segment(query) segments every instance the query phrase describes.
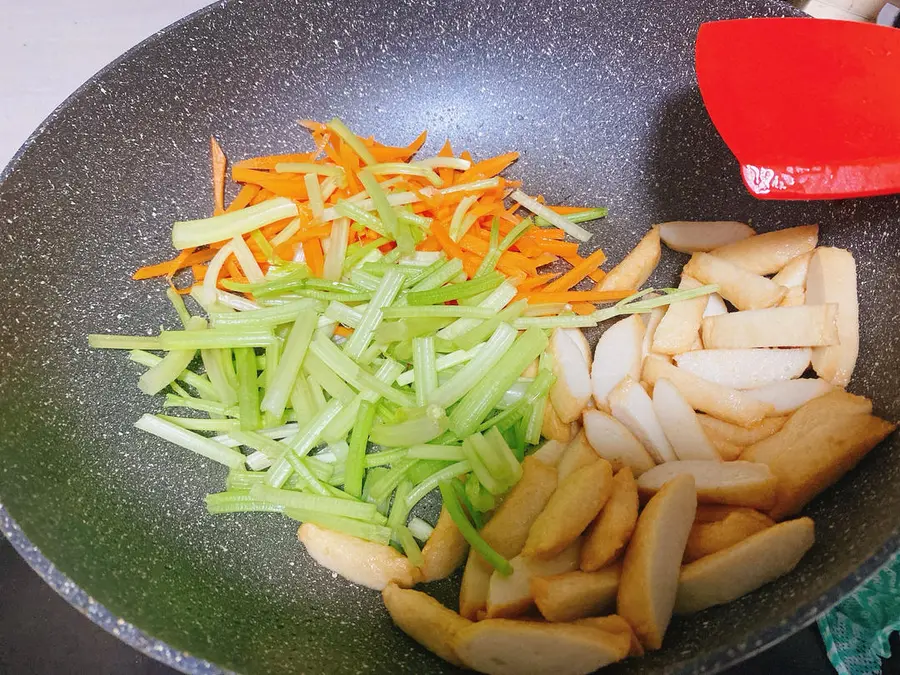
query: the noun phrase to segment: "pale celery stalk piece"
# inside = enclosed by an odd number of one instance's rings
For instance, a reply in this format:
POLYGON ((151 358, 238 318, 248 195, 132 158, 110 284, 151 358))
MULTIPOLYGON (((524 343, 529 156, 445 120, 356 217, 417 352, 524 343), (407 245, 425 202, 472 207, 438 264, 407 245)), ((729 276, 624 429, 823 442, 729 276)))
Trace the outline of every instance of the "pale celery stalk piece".
MULTIPOLYGON (((215 385, 205 377, 197 374, 186 368, 175 378, 196 389, 200 393, 201 397, 210 400, 219 401, 228 405, 232 404, 237 400, 231 401, 224 401, 219 397, 219 393, 215 385)), ((145 366, 151 368, 162 362, 163 358, 142 350, 132 350, 129 354, 130 360, 145 366)))
POLYGON ((262 271, 242 235, 236 235, 231 241, 234 255, 240 267, 250 283, 258 283, 263 282, 264 278, 262 271))
MULTIPOLYGON (((321 436, 322 432, 343 407, 340 401, 332 399, 319 413, 300 429, 296 435, 288 439, 287 444, 298 457, 305 457, 318 442, 321 436)), ((293 472, 293 468, 287 458, 283 456, 277 460, 269 470, 266 477, 266 484, 277 488, 283 486, 293 472)))
MULTIPOLYGON (((437 357, 435 361, 435 369, 439 373, 463 364, 469 361, 476 356, 482 346, 480 345, 470 350, 459 350, 437 357)), ((397 384, 403 386, 414 383, 415 377, 415 368, 413 367, 401 374, 397 379, 397 384)))
POLYGON ((340 137, 360 158, 366 165, 372 165, 377 163, 370 150, 365 146, 364 142, 345 125, 345 123, 338 118, 333 118, 326 126, 340 137))
MULTIPOLYGON (((493 289, 487 297, 477 305, 479 308, 491 310, 495 313, 503 309, 515 296, 517 291, 515 286, 507 281, 503 281, 497 288, 493 289)), ((482 319, 461 318, 437 332, 437 337, 448 340, 452 340, 479 325, 482 319)))
POLYGON ((520 190, 516 189, 510 194, 510 198, 520 204, 535 215, 543 218, 554 226, 562 230, 574 238, 582 242, 586 242, 590 240, 592 234, 583 228, 555 212, 520 190))
POLYGON ((348 339, 344 345, 344 351, 350 358, 358 359, 371 341, 377 328, 383 319, 383 309, 390 306, 399 292, 405 279, 404 275, 398 270, 390 270, 385 275, 363 314, 359 325, 348 339))
POLYGON ((299 214, 298 206, 289 198, 278 197, 247 208, 205 219, 174 222, 171 241, 176 249, 182 249, 201 246, 243 235, 280 220, 294 217, 299 214))
POLYGON ((436 157, 425 158, 411 162, 412 165, 426 167, 431 169, 442 168, 449 168, 461 171, 465 171, 471 168, 471 162, 462 158, 452 157, 448 157, 434 156, 436 157))
POLYGON ((430 167, 418 165, 414 163, 398 162, 384 162, 369 165, 367 170, 374 175, 411 175, 421 177, 427 180, 435 187, 441 187, 442 181, 436 172, 430 167))
POLYGON ((328 252, 325 257, 323 273, 323 279, 339 281, 342 275, 344 261, 346 254, 350 224, 349 218, 339 218, 333 222, 329 242, 328 252))
POLYGON ((428 523, 417 516, 415 516, 409 522, 407 526, 412 535, 420 542, 427 542, 433 532, 434 528, 428 523))
POLYGON ((413 339, 413 351, 414 385, 417 406, 425 406, 429 398, 438 385, 434 339, 433 335, 423 337, 417 337, 413 339))
MULTIPOLYGON (((196 349, 173 350, 143 374, 138 381, 138 386, 143 393, 150 395, 156 394, 173 382, 186 370, 196 354, 196 349)), ((187 331, 205 331, 207 324, 206 320, 200 317, 192 317, 188 322, 187 331)))
POLYGON ((145 414, 135 423, 135 427, 207 458, 233 468, 244 464, 245 458, 243 454, 238 451, 223 445, 213 440, 165 420, 155 415, 145 414))
POLYGON ((306 188, 310 210, 315 220, 320 221, 324 220, 324 198, 319 181, 318 176, 312 173, 309 173, 304 176, 304 184, 306 188))
MULTIPOLYGON (((303 363, 316 326, 316 312, 311 308, 306 308, 298 314, 284 347, 278 367, 275 371, 261 403, 261 409, 278 418, 282 416, 293 389, 294 383, 303 363)), ((267 365, 266 372, 272 370, 267 365)))
MULTIPOLYGON (((493 369, 516 340, 516 330, 507 324, 500 324, 486 343, 481 346, 477 355, 447 381, 432 392, 429 403, 446 408, 460 400, 481 381, 485 379, 487 373, 493 373, 493 369)), ((516 374, 516 378, 523 369, 524 365, 516 374)))
POLYGON ((411 509, 423 498, 430 492, 436 488, 442 481, 451 479, 468 473, 473 470, 471 463, 467 460, 462 460, 439 470, 420 482, 411 492, 407 498, 407 506, 411 509))

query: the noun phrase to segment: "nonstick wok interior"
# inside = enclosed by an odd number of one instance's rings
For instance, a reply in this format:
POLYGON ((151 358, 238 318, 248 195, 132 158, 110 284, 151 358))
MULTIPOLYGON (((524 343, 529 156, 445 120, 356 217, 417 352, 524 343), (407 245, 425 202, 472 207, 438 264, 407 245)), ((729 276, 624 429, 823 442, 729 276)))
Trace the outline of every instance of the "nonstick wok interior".
MULTIPOLYGON (((377 593, 350 585, 313 563, 295 538, 295 524, 267 514, 208 516, 202 496, 223 486, 224 469, 140 433, 131 426, 141 413, 160 405, 137 392, 137 367, 122 354, 90 351, 87 332, 145 333, 176 324, 160 283, 130 281, 133 270, 166 254, 172 221, 210 214, 208 135, 215 134, 231 158, 309 147, 297 118, 327 119, 337 114, 358 131, 400 144, 429 129, 428 154, 446 138, 481 157, 515 148, 523 155, 510 174, 554 202, 609 206, 611 216, 594 227, 596 243, 617 261, 652 223, 674 219, 748 219, 761 230, 818 221, 823 244, 848 247, 858 258, 862 352, 851 390, 874 398, 878 415, 900 419, 895 319, 900 313, 896 198, 814 203, 762 203, 745 194, 734 163, 706 117, 693 78, 693 38, 700 22, 717 18, 790 13, 788 6, 763 0, 620 3, 461 2, 376 4, 251 1, 219 4, 153 38, 86 85, 43 126, 0 184, 0 429, 0 499, 28 536, 59 568, 114 612, 177 648, 246 673, 443 672, 451 669, 393 628, 377 593)), ((807 510, 816 521, 818 543, 793 574, 733 604, 673 623, 662 651, 615 668, 616 673, 716 669, 787 635, 841 598, 896 547, 900 505, 900 447, 893 437, 807 510)), ((685 257, 669 251, 651 283, 671 284, 685 257)), ((456 579, 429 588, 446 602, 455 603, 456 579)))

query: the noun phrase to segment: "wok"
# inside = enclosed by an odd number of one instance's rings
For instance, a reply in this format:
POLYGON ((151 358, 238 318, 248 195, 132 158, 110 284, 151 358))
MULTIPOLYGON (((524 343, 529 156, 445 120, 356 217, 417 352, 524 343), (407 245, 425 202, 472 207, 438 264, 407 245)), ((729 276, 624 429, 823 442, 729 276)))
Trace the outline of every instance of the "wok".
MULTIPOLYGON (((394 143, 406 142, 427 127, 431 152, 446 138, 482 157, 515 148, 523 153, 511 174, 556 203, 608 204, 611 216, 594 227, 597 241, 616 261, 653 222, 675 219, 749 219, 761 230, 809 222, 822 224, 822 243, 850 248, 858 258, 862 325, 861 357, 851 389, 874 399, 878 414, 900 419, 896 318, 900 312, 899 240, 893 235, 900 202, 894 197, 842 202, 780 203, 755 201, 743 190, 735 163, 707 120, 692 75, 693 38, 701 21, 750 15, 774 16, 794 11, 770 0, 533 3, 521 0, 375 3, 247 0, 213 5, 149 39, 84 85, 38 129, 5 172, 0 190, 0 490, 5 528, 18 548, 97 621, 156 656, 189 672, 299 673, 348 672, 445 672, 451 669, 393 628, 377 593, 347 584, 312 562, 294 536, 295 524, 267 514, 209 517, 202 504, 205 493, 222 489, 223 469, 133 430, 132 422, 159 401, 148 401, 135 387, 136 366, 120 354, 93 352, 85 345, 87 332, 143 333, 173 319, 159 283, 130 281, 132 270, 168 251, 171 222, 210 213, 207 136, 214 132, 232 158, 292 150, 308 142, 296 119, 342 117, 351 127, 394 143)), ((818 543, 791 575, 735 603, 672 623, 664 650, 617 667, 614 672, 709 672, 745 657, 805 626, 856 586, 897 548, 900 517, 900 440, 894 436, 806 510, 817 522, 818 543)), ((651 283, 670 283, 684 260, 669 251, 651 283)), ((437 597, 452 603, 456 579, 434 586, 437 597)))

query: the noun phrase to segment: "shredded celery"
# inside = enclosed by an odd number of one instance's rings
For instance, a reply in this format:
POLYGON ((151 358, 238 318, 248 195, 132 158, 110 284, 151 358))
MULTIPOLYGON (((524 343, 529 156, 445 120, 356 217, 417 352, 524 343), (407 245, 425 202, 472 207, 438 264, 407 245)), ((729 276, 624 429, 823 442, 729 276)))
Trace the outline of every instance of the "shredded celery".
POLYGON ((510 198, 517 202, 537 216, 541 217, 554 226, 561 229, 574 238, 580 241, 585 242, 591 238, 592 234, 572 221, 554 212, 553 210, 517 189, 510 194, 510 198))
POLYGON ((434 339, 431 335, 427 337, 417 337, 413 339, 414 387, 416 394, 416 404, 423 407, 428 401, 431 395, 438 385, 438 374, 436 362, 434 339))
MULTIPOLYGON (((484 300, 478 303, 478 308, 490 310, 495 313, 504 308, 516 295, 516 287, 507 280, 494 289, 484 300)), ((469 319, 463 318, 438 331, 436 336, 448 340, 452 340, 478 325, 481 321, 477 319, 469 319)))
POLYGON ((234 351, 238 382, 238 403, 240 412, 241 430, 254 430, 261 427, 262 423, 259 406, 259 391, 257 379, 257 372, 255 354, 252 348, 241 348, 234 351))
POLYGON ((418 444, 410 446, 407 452, 407 456, 411 458, 429 460, 454 461, 463 461, 465 457, 461 446, 443 445, 418 444))
MULTIPOLYGON (((204 399, 223 401, 217 388, 205 377, 197 374, 187 369, 177 375, 177 379, 194 388, 204 399)), ((163 358, 142 350, 132 350, 129 354, 130 360, 150 368, 154 367, 162 362, 163 358)), ((227 403, 232 403, 236 401, 231 401, 227 403)))
POLYGON ((444 506, 457 526, 463 536, 474 550, 488 563, 506 577, 513 572, 511 564, 492 548, 480 535, 466 516, 460 503, 451 485, 445 481, 439 485, 444 506))
POLYGON ((429 493, 436 488, 443 481, 452 479, 465 474, 472 470, 472 465, 467 459, 442 468, 428 476, 417 484, 407 497, 407 505, 410 510, 429 493))
POLYGON ((196 247, 231 239, 236 236, 240 236, 280 220, 297 216, 299 212, 296 203, 284 197, 277 197, 253 206, 249 206, 241 210, 205 219, 175 222, 172 231, 172 244, 177 249, 196 247))
POLYGON ((359 325, 344 345, 344 352, 350 357, 354 359, 359 357, 371 341, 377 328, 382 321, 384 308, 389 307, 400 290, 404 280, 403 274, 396 270, 390 270, 383 278, 380 286, 363 314, 359 325))
POLYGON ((452 284, 425 291, 410 291, 405 298, 410 305, 434 305, 454 300, 458 300, 471 297, 494 289, 504 282, 504 277, 499 273, 493 272, 482 277, 457 284, 452 284))
POLYGON ((376 514, 376 506, 360 501, 315 495, 296 491, 279 489, 261 483, 253 486, 250 490, 250 495, 256 499, 291 509, 298 509, 366 521, 372 521, 376 514))
MULTIPOLYGON (((608 209, 604 207, 595 207, 562 216, 573 223, 581 223, 607 217, 608 213, 608 209)), ((553 224, 539 216, 535 218, 535 223, 542 227, 549 227, 553 224)))
POLYGON ((385 545, 389 543, 391 536, 391 529, 379 524, 358 520, 307 509, 286 508, 282 511, 288 517, 301 522, 309 522, 324 528, 385 545))
POLYGON ((227 491, 205 495, 207 510, 210 514, 238 513, 243 512, 271 512, 280 513, 284 511, 284 507, 278 504, 262 501, 251 496, 248 490, 239 490, 231 489, 227 491))
POLYGON ((368 171, 375 175, 410 175, 423 177, 436 187, 440 187, 442 182, 438 174, 428 167, 402 162, 388 162, 384 163, 371 164, 368 168, 368 171))
POLYGON ((338 118, 333 118, 326 126, 340 137, 342 141, 350 147, 365 164, 370 165, 377 164, 376 160, 372 154, 361 139, 355 134, 338 118))
POLYGON ((161 349, 168 350, 206 349, 251 347, 265 347, 276 339, 272 331, 267 329, 249 328, 250 329, 236 328, 224 329, 214 328, 200 331, 162 331, 159 337, 161 349))
POLYGON ((243 454, 219 443, 152 414, 144 414, 135 424, 136 428, 151 434, 210 459, 230 467, 242 466, 245 459, 243 454))
POLYGON ((410 531, 415 538, 420 541, 425 542, 429 539, 434 529, 429 523, 418 517, 413 517, 409 522, 407 526, 410 531))
POLYGON ((283 414, 310 343, 316 323, 316 312, 311 308, 306 308, 300 312, 296 319, 285 344, 278 367, 275 371, 267 364, 266 372, 274 373, 260 405, 262 410, 270 413, 274 416, 280 418, 283 414))
POLYGON ((160 338, 156 336, 138 336, 95 334, 88 334, 88 343, 91 348, 100 349, 146 350, 159 350, 163 349, 160 338))
POLYGON ((442 409, 436 406, 429 406, 424 415, 396 424, 374 424, 370 434, 370 441, 376 444, 389 447, 403 447, 420 444, 425 444, 441 435, 447 429, 448 420, 442 409))

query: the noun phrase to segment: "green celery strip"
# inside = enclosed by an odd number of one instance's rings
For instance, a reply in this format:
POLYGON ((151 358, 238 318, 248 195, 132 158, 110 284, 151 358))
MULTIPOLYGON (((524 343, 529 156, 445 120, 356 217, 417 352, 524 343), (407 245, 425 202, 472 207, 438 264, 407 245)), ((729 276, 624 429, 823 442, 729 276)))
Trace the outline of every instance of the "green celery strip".
POLYGON ((426 317, 414 319, 404 319, 382 323, 376 332, 375 339, 384 344, 409 340, 415 337, 432 334, 451 323, 452 319, 433 317, 426 317))
POLYGON ((419 407, 426 405, 430 396, 438 385, 438 374, 436 362, 434 339, 431 335, 426 337, 417 337, 413 339, 414 386, 416 396, 416 403, 419 407))
MULTIPOLYGON (((368 291, 374 292, 378 289, 381 283, 381 278, 363 271, 362 269, 356 268, 350 274, 351 281, 356 285, 368 291)), ((371 297, 371 292, 368 296, 371 297)))
POLYGON ((365 302, 370 300, 373 294, 371 291, 366 290, 353 292, 337 290, 325 290, 309 287, 302 287, 292 290, 292 294, 300 297, 311 298, 319 300, 330 301, 335 300, 343 302, 365 302))
POLYGON ((360 501, 315 495, 289 490, 278 489, 265 484, 257 484, 251 488, 250 495, 258 500, 280 505, 287 509, 298 509, 366 521, 371 521, 375 516, 377 511, 374 505, 360 501))
POLYGON ((388 497, 405 477, 410 468, 416 464, 417 460, 404 459, 397 462, 386 472, 378 477, 377 482, 372 485, 368 490, 369 496, 375 503, 380 503, 388 497))
POLYGON ((343 350, 350 358, 357 359, 371 342, 376 330, 383 318, 383 309, 390 306, 396 297, 404 281, 404 277, 402 273, 395 269, 389 271, 385 274, 379 287, 362 316, 360 324, 344 344, 343 350))
MULTIPOLYGON (((318 414, 307 422, 293 438, 289 439, 287 443, 298 457, 306 456, 318 442, 324 429, 343 407, 339 400, 333 399, 321 409, 318 414)), ((267 473, 266 484, 273 487, 282 487, 293 471, 290 461, 286 456, 283 456, 274 463, 267 473)))
POLYGON ((310 377, 314 378, 331 397, 340 400, 345 406, 350 404, 356 395, 352 388, 334 371, 316 355, 311 353, 306 355, 302 366, 305 373, 310 377))
POLYGON ((265 347, 276 339, 273 332, 267 329, 252 328, 248 329, 240 328, 224 329, 214 328, 201 331, 162 331, 159 338, 162 350, 170 350, 265 347))
POLYGON ((317 356, 340 377, 358 390, 370 389, 397 405, 411 407, 415 404, 413 397, 379 380, 358 365, 338 347, 326 337, 318 335, 313 341, 310 347, 311 352, 317 356))
POLYGON ((420 444, 424 444, 438 437, 447 429, 448 421, 442 409, 431 405, 425 415, 396 424, 377 424, 373 426, 370 435, 370 441, 375 444, 390 447, 403 447, 420 444))
POLYGON ((214 415, 236 418, 240 417, 238 406, 227 406, 221 403, 190 397, 186 397, 167 394, 162 408, 181 407, 197 410, 214 415))
POLYGON ((309 522, 324 528, 362 539, 385 545, 389 543, 391 536, 391 530, 383 525, 302 509, 287 508, 283 510, 285 515, 300 522, 309 522))
POLYGON ((523 313, 529 302, 525 298, 509 305, 499 312, 495 312, 493 316, 454 339, 454 343, 462 349, 471 349, 487 340, 501 323, 511 323, 523 313))
POLYGON ((497 501, 493 495, 485 489, 483 485, 479 482, 474 472, 469 474, 464 488, 465 500, 460 497, 461 501, 467 506, 475 524, 480 529, 481 514, 493 510, 496 506, 497 501))
POLYGON ((525 443, 536 446, 540 439, 546 405, 548 405, 548 398, 549 390, 555 379, 550 368, 549 361, 551 357, 546 353, 541 355, 541 366, 537 376, 529 387, 526 397, 529 401, 529 414, 525 434, 525 443))
MULTIPOLYGON (((604 207, 596 207, 573 213, 563 215, 564 218, 574 223, 581 223, 606 217, 608 214, 608 209, 604 207)), ((549 227, 553 224, 539 216, 535 218, 535 223, 541 227, 549 227)))
POLYGON ((417 484, 407 497, 407 505, 410 510, 429 493, 437 487, 443 481, 450 480, 463 475, 471 471, 472 467, 471 463, 467 460, 463 460, 441 469, 433 473, 417 484))
POLYGON ((372 262, 364 263, 361 267, 362 271, 378 277, 382 277, 390 271, 394 270, 400 273, 408 279, 414 278, 422 273, 422 268, 418 266, 410 265, 386 263, 380 262, 372 262))
POLYGON ((349 451, 345 467, 345 477, 344 490, 355 497, 360 497, 362 493, 362 487, 366 464, 366 450, 369 434, 375 418, 375 408, 374 403, 367 401, 361 401, 359 408, 359 412, 350 436, 349 451))
POLYGON ((344 200, 340 200, 334 207, 335 212, 342 216, 350 219, 377 233, 383 238, 391 237, 392 236, 380 219, 372 213, 364 210, 354 203, 344 200))
POLYGON ((412 446, 408 449, 407 456, 411 458, 427 460, 456 461, 463 461, 465 457, 461 446, 443 445, 416 444, 412 446))
POLYGON ((313 399, 306 377, 302 374, 298 374, 290 395, 291 406, 299 421, 305 422, 315 415, 319 409, 313 399))
POLYGON ((336 301, 331 301, 325 311, 325 316, 346 326, 356 328, 360 323, 362 319, 362 313, 356 308, 351 307, 343 303, 336 301))
MULTIPOLYGON (((503 283, 495 289, 482 301, 476 305, 480 308, 490 310, 495 313, 507 306, 517 293, 516 287, 507 281, 503 283)), ((453 340, 478 325, 481 321, 477 319, 461 318, 437 332, 437 336, 447 340, 453 340)))
POLYGON ((172 423, 189 430, 196 431, 206 431, 229 432, 239 428, 239 424, 236 420, 230 419, 214 419, 192 418, 164 415, 158 415, 159 418, 172 423))
POLYGON ((532 197, 528 196, 520 190, 516 189, 510 194, 510 198, 520 204, 526 209, 532 212, 535 216, 543 218, 552 225, 561 229, 574 238, 582 242, 586 242, 591 238, 592 234, 588 231, 562 216, 556 213, 546 205, 542 204, 532 197))
POLYGON ((504 281, 503 275, 496 272, 481 277, 457 284, 452 284, 425 291, 411 291, 405 296, 409 305, 431 305, 444 303, 453 300, 468 298, 496 288, 504 281))
POLYGON ((415 538, 409 528, 405 525, 400 525, 395 530, 395 536, 399 541, 404 553, 414 567, 419 567, 424 565, 424 559, 421 550, 415 540, 415 538))
MULTIPOLYGON (((227 405, 237 404, 237 380, 233 365, 233 356, 231 350, 227 349, 207 350, 200 351, 206 374, 216 395, 212 397, 227 405)), ((202 391, 198 389, 202 396, 202 391)), ((188 380, 184 381, 189 384, 188 380)))
POLYGON ((412 489, 412 483, 404 477, 397 486, 389 514, 387 526, 392 530, 396 539, 397 528, 405 526, 408 517, 409 511, 406 500, 412 489))
POLYGON ((480 347, 477 355, 449 379, 438 387, 432 394, 430 403, 446 408, 463 398, 469 392, 487 377, 493 377, 495 373, 494 369, 514 343, 516 339, 516 331, 507 324, 500 324, 486 343, 480 347))
POLYGON ((449 282, 459 276, 463 271, 463 264, 461 260, 454 258, 444 262, 436 269, 425 277, 415 282, 411 288, 411 291, 420 292, 438 288, 449 282))
POLYGON ((394 237, 397 242, 397 247, 401 252, 410 252, 414 250, 415 243, 408 224, 399 222, 396 211, 390 203, 386 194, 374 175, 366 170, 361 170, 357 176, 373 203, 381 221, 388 233, 394 237))
POLYGON ((302 286, 310 276, 310 270, 305 264, 297 263, 289 263, 282 267, 288 269, 288 273, 280 274, 275 274, 270 270, 265 280, 260 283, 240 283, 229 280, 222 281, 222 285, 229 290, 251 293, 257 297, 263 297, 269 295, 283 293, 302 286))
MULTIPOLYGON (((363 401, 376 402, 381 396, 370 389, 366 389, 357 394, 353 401, 341 411, 323 432, 323 439, 330 442, 345 438, 353 427, 363 401)), ((387 384, 393 383, 402 369, 402 365, 390 359, 386 359, 375 373, 377 379, 387 384)))
MULTIPOLYGON (((296 378, 299 373, 311 341, 316 324, 317 314, 313 308, 306 308, 300 312, 295 321, 284 347, 278 367, 269 383, 261 404, 261 409, 272 414, 275 418, 280 418, 283 414, 294 385, 296 378)), ((266 372, 272 371, 271 367, 267 365, 266 372)))
POLYGON ((184 328, 188 328, 191 316, 187 308, 181 295, 170 286, 170 287, 166 289, 166 295, 173 306, 184 328))
POLYGON ((321 301, 305 298, 299 300, 257 310, 237 312, 219 313, 212 313, 213 322, 216 327, 224 330, 238 327, 267 328, 274 328, 280 325, 293 322, 301 315, 310 310, 318 309, 321 301))
POLYGON ((384 317, 388 319, 431 318, 435 317, 444 318, 463 318, 490 319, 496 315, 495 311, 478 307, 472 307, 456 305, 428 305, 424 306, 413 306, 391 307, 384 310, 384 317))
POLYGON ((298 457, 294 452, 288 452, 284 455, 294 472, 294 474, 308 491, 327 497, 332 496, 331 487, 321 483, 308 466, 306 462, 308 458, 304 457, 298 457))
POLYGON ((409 522, 407 526, 414 537, 418 540, 423 542, 427 542, 433 532, 434 528, 429 523, 418 517, 413 517, 409 522))
POLYGON ((280 513, 285 510, 282 506, 259 500, 250 496, 249 491, 241 490, 229 490, 224 492, 207 494, 205 498, 208 513, 215 514, 249 512, 275 512, 280 513))
POLYGON ((238 390, 238 402, 240 413, 241 429, 246 431, 260 428, 262 424, 259 406, 259 390, 257 382, 257 375, 255 351, 251 348, 234 349, 234 354, 239 385, 238 390))
POLYGON ((525 368, 544 351, 549 341, 543 331, 532 327, 522 334, 489 372, 489 377, 485 377, 480 383, 468 391, 450 415, 450 429, 460 437, 464 437, 473 433, 502 398, 506 390, 514 383, 525 368))
POLYGON ((389 465, 407 457, 407 449, 398 449, 396 450, 384 451, 372 453, 365 455, 365 467, 369 468, 377 466, 389 465))
MULTIPOLYGON (((325 125, 339 136, 367 166, 377 164, 377 161, 361 139, 348 128, 343 121, 336 117, 325 125)), ((371 192, 368 196, 372 197, 371 192)))
MULTIPOLYGON (((177 377, 175 378, 194 388, 203 398, 213 400, 221 400, 216 387, 206 378, 185 368, 177 377)), ((130 360, 140 364, 151 368, 162 362, 163 358, 142 350, 132 350, 129 354, 130 360)))
POLYGON ((279 197, 233 212, 205 219, 175 222, 172 231, 172 242, 176 250, 200 246, 230 239, 236 236, 240 236, 280 220, 295 217, 300 213, 297 206, 290 198, 279 197))
POLYGON ((474 550, 489 564, 505 576, 510 575, 513 570, 509 562, 492 548, 480 535, 466 516, 460 503, 450 484, 446 481, 439 484, 444 506, 457 526, 463 536, 474 550))
POLYGON ((500 470, 501 474, 505 471, 505 481, 510 487, 518 482, 522 475, 521 460, 517 458, 498 429, 491 428, 481 436, 483 442, 479 447, 479 452, 484 456, 482 449, 491 452, 495 461, 502 466, 500 470))
MULTIPOLYGON (((267 393, 271 390, 279 373, 282 372, 281 361, 282 350, 284 344, 282 340, 277 340, 265 348, 266 360, 266 366, 262 376, 261 388, 267 393)), ((274 427, 281 424, 286 404, 293 382, 291 382, 291 386, 285 392, 285 402, 281 407, 280 411, 265 410, 260 399, 260 409, 262 413, 262 426, 268 428, 274 427)))
POLYGON ((390 241, 382 235, 381 237, 363 246, 354 245, 348 250, 348 254, 345 260, 344 267, 345 272, 352 269, 358 264, 366 259, 371 253, 390 241))
POLYGON ((159 336, 138 336, 95 334, 88 334, 88 343, 91 348, 100 349, 148 350, 159 350, 163 349, 159 336))
POLYGON ((479 483, 485 487, 492 495, 499 495, 504 493, 509 488, 506 484, 496 478, 478 451, 473 435, 465 439, 462 446, 465 455, 468 462, 471 466, 472 472, 477 476, 479 483))
POLYGON ((245 460, 242 453, 196 433, 151 414, 145 414, 135 423, 135 427, 212 460, 230 467, 242 466, 245 460))
MULTIPOLYGON (((478 530, 482 529, 484 525, 482 512, 474 507, 467 493, 467 488, 471 485, 476 486, 481 492, 481 487, 473 473, 469 473, 464 485, 462 478, 449 481, 458 499, 473 523, 474 527, 478 530)), ((492 501, 492 496, 488 495, 492 501)))
MULTIPOLYGON (((453 352, 436 358, 435 363, 435 368, 438 373, 465 363, 476 356, 481 346, 468 350, 457 350, 453 352)), ((399 386, 411 384, 415 381, 415 369, 411 368, 396 379, 399 386)))
POLYGON ((403 162, 387 162, 372 164, 367 168, 373 175, 412 175, 424 178, 430 182, 433 186, 438 187, 442 186, 442 181, 436 172, 430 168, 403 162))

